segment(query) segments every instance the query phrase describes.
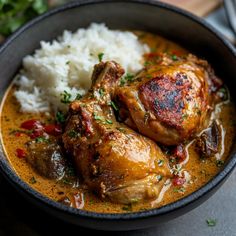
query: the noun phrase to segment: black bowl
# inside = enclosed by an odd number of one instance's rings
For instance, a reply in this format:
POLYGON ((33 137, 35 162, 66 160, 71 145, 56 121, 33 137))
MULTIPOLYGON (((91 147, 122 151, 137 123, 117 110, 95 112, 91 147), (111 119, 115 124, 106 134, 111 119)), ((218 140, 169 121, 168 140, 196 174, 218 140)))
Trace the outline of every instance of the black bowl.
MULTIPOLYGON (((38 47, 41 40, 51 40, 61 34, 65 29, 73 31, 80 27, 86 27, 92 22, 105 22, 110 28, 135 29, 148 31, 162 35, 179 43, 201 57, 205 58, 212 64, 215 69, 217 74, 223 79, 230 89, 233 97, 235 94, 232 88, 236 88, 236 54, 232 46, 218 33, 202 20, 184 11, 169 5, 155 1, 138 0, 126 1, 113 1, 92 0, 74 2, 51 11, 33 20, 21 28, 8 39, 0 49, 0 93, 4 94, 8 86, 17 72, 21 65, 22 58, 27 55, 32 53, 38 47)), ((11 167, 5 156, 4 152, 0 150, 0 168, 2 173, 11 184, 20 192, 31 201, 55 216, 65 221, 82 226, 96 229, 111 230, 127 230, 145 228, 170 220, 187 212, 199 205, 212 195, 221 185, 227 178, 236 164, 236 147, 235 143, 229 155, 228 161, 222 171, 203 187, 190 195, 176 202, 157 209, 148 210, 143 212, 120 214, 103 214, 70 208, 53 201, 37 192, 30 187, 18 177, 11 167)))

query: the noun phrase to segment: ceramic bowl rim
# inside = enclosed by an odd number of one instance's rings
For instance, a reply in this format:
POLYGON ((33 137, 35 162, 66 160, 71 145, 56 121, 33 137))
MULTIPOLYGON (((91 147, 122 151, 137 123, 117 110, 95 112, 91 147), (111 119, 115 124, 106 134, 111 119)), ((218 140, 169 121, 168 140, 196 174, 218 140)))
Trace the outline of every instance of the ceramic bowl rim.
MULTIPOLYGON (((17 187, 19 186, 22 191, 28 194, 37 201, 46 206, 63 212, 66 214, 74 215, 80 217, 97 219, 98 220, 134 220, 147 218, 149 217, 165 215, 189 205, 205 195, 212 190, 218 185, 222 183, 225 178, 229 175, 236 165, 236 154, 230 156, 230 159, 224 167, 214 178, 201 188, 189 195, 177 201, 159 208, 156 208, 139 212, 123 213, 102 213, 90 212, 85 210, 81 210, 69 207, 52 200, 41 194, 32 188, 17 176, 17 174, 10 168, 9 164, 5 158, 3 153, 0 159, 0 169, 3 174, 13 185, 17 187)), ((149 5, 150 6, 165 9, 184 16, 197 23, 215 35, 218 40, 225 46, 236 59, 236 52, 231 44, 224 37, 205 21, 194 15, 186 11, 165 3, 152 0, 131 0, 127 1, 123 0, 83 0, 69 3, 51 10, 35 18, 19 29, 8 38, 6 40, 0 48, 0 55, 13 43, 15 39, 27 30, 46 18, 58 13, 82 6, 95 4, 112 3, 129 3, 149 5)))

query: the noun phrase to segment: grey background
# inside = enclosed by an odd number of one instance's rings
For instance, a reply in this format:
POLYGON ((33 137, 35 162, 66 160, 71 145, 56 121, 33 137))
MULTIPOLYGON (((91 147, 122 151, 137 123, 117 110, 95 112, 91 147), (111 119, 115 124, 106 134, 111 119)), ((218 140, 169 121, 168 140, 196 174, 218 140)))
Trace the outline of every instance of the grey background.
MULTIPOLYGON (((158 236, 206 236, 204 235, 211 236, 236 236, 236 169, 226 182, 216 193, 216 194, 203 204, 194 210, 183 216, 154 228, 144 230, 125 232, 103 232, 104 236, 108 235, 119 236, 149 236, 153 235, 158 236), (209 218, 217 219, 217 224, 213 227, 209 227, 205 221, 209 218)), ((95 236, 99 233, 96 231, 90 230, 67 224, 51 217, 32 205, 19 195, 8 183, 0 174, 0 236, 11 235, 22 235, 26 236, 31 235, 35 236, 56 235, 86 235, 91 234, 95 236)))

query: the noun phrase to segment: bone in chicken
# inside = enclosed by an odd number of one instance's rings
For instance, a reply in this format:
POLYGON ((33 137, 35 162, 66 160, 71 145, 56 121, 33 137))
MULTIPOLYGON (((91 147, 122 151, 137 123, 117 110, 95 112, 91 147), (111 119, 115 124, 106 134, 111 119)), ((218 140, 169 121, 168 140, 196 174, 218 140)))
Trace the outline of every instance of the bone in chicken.
POLYGON ((63 140, 65 148, 72 154, 76 166, 84 181, 91 190, 94 191, 103 198, 107 198, 111 201, 126 204, 138 201, 157 198, 166 179, 170 177, 170 173, 167 159, 158 146, 151 140, 139 134, 125 125, 117 122, 112 107, 112 100, 115 90, 124 71, 117 63, 113 62, 101 63, 95 66, 92 78, 92 87, 88 94, 80 100, 76 100, 70 104, 70 109, 63 140))

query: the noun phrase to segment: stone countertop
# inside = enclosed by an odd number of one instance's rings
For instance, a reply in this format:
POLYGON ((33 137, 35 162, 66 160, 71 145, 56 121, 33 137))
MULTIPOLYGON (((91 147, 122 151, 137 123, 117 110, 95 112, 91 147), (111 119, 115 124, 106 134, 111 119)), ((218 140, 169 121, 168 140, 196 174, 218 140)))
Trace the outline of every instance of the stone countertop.
MULTIPOLYGON (((208 200, 200 206, 192 211, 176 219, 153 228, 138 231, 120 232, 112 232, 112 236, 149 236, 153 235, 158 236, 183 236, 187 235, 196 236, 236 236, 236 169, 222 187, 208 200), (217 219, 217 224, 213 227, 209 227, 205 220, 210 218, 217 219)), ((1 188, 0 195, 0 236, 7 236, 11 235, 28 236, 63 235, 61 234, 72 235, 73 232, 77 235, 83 235, 91 233, 96 234, 99 232, 92 230, 90 230, 67 224, 48 215, 32 205, 18 194, 1 175, 0 178, 0 184, 1 188)), ((111 235, 111 232, 104 232, 103 235, 111 235)))

